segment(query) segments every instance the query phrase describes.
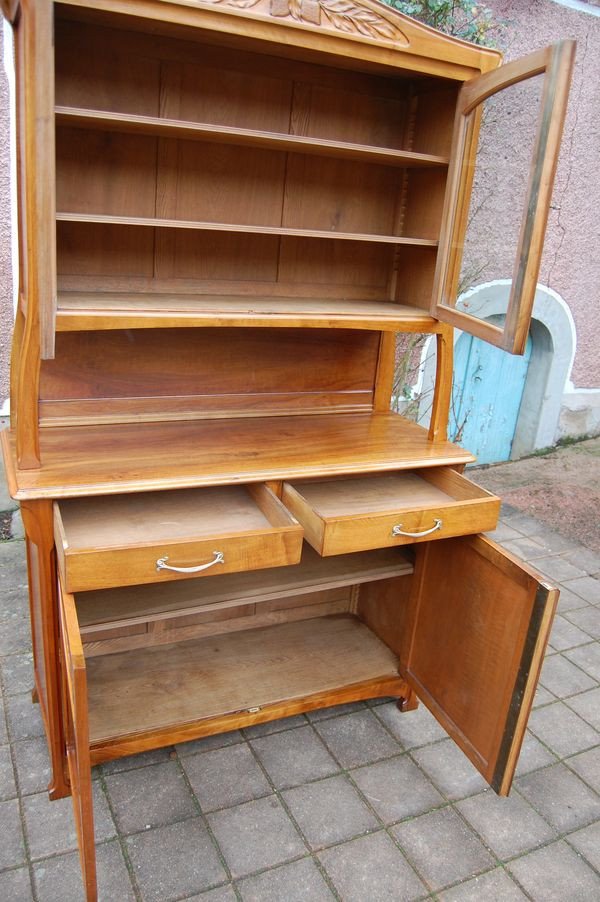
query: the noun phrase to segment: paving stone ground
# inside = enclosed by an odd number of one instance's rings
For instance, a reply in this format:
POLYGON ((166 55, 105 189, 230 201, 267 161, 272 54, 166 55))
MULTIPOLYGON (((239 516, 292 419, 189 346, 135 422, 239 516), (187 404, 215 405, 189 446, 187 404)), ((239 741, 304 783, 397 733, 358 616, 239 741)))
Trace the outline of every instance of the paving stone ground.
MULTIPOLYGON (((403 715, 387 700, 343 706, 115 761, 95 769, 94 781, 99 888, 102 902, 241 902, 375 902, 428 899, 450 902, 511 902, 528 898, 537 902, 598 902, 600 893, 600 556, 506 506, 494 537, 560 583, 562 597, 515 782, 510 799, 498 799, 423 707, 403 715)), ((0 900, 11 902, 82 902, 83 896, 70 800, 47 801, 48 762, 38 706, 31 704, 31 660, 24 548, 16 510, 13 538, 0 544, 0 900)), ((0 484, 0 507, 11 508, 0 484)))

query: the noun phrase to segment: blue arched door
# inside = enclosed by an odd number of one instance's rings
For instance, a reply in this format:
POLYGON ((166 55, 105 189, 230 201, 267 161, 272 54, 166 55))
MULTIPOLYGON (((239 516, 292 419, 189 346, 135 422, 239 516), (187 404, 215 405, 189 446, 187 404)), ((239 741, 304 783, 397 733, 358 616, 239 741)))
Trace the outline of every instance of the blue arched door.
POLYGON ((521 357, 507 353, 463 332, 456 344, 453 388, 449 427, 449 437, 476 455, 479 464, 505 461, 509 459, 523 393, 532 347, 531 337, 528 338, 525 354, 521 357))

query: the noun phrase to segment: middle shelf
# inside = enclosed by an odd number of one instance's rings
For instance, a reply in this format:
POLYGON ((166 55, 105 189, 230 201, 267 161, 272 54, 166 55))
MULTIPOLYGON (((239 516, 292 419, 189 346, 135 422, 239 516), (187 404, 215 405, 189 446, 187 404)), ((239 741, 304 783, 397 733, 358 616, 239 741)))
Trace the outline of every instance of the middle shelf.
POLYGON ((198 327, 288 327, 311 328, 368 329, 379 331, 436 333, 441 325, 426 311, 410 305, 386 301, 258 296, 226 296, 183 293, 80 291, 58 291, 56 328, 58 332, 147 328, 198 327))

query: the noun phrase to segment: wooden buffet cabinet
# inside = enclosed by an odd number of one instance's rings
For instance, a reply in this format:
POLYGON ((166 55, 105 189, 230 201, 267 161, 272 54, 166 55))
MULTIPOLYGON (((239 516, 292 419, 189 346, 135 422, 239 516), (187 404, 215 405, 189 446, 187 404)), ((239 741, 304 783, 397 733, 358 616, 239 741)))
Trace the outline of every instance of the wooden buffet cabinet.
POLYGON ((370 0, 1 0, 15 31, 20 269, 11 381, 11 428, 1 435, 10 491, 21 503, 26 530, 35 672, 34 698, 41 704, 52 764, 51 798, 72 793, 88 900, 96 897, 90 766, 111 758, 350 700, 392 695, 403 710, 423 701, 498 793, 509 791, 558 594, 533 571, 478 533, 495 528, 500 502, 461 475, 473 455, 447 440, 454 325, 518 354, 526 341, 574 49, 569 41, 500 68, 500 54, 441 35, 370 0), (483 100, 507 86, 535 75, 544 81, 538 132, 505 327, 479 320, 454 308, 483 100), (390 412, 396 332, 435 334, 438 372, 428 431, 390 412))

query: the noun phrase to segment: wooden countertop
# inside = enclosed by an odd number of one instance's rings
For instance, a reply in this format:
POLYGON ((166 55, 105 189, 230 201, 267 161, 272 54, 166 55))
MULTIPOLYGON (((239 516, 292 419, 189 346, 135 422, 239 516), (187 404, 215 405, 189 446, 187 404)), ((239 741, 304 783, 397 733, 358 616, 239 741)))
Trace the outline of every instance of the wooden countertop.
POLYGON ((85 496, 318 476, 462 464, 475 460, 471 453, 450 442, 429 442, 427 430, 391 413, 256 417, 100 426, 51 427, 40 430, 42 468, 23 470, 16 468, 14 434, 4 430, 2 442, 10 494, 18 500, 85 496))

